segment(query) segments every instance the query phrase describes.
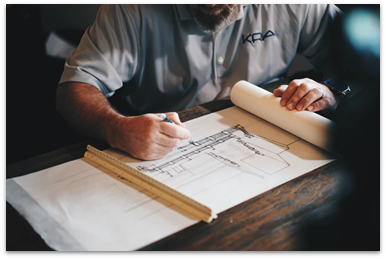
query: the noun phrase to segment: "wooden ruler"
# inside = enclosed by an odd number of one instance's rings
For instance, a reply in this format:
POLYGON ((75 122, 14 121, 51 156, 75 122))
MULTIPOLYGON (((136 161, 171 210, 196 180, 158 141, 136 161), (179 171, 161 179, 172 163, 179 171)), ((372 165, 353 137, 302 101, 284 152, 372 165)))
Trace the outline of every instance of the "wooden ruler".
POLYGON ((122 177, 131 182, 164 199, 198 218, 208 223, 217 218, 217 215, 213 213, 211 209, 181 193, 137 170, 131 167, 106 153, 88 145, 87 150, 84 156, 90 159, 98 164, 122 177))

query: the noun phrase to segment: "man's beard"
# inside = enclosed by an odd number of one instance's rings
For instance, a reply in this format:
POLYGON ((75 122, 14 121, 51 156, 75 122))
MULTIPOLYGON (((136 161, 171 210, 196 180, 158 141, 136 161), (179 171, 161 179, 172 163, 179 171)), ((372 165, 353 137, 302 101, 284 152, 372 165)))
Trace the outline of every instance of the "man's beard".
POLYGON ((217 13, 213 13, 205 12, 206 8, 208 10, 213 9, 204 5, 199 5, 195 8, 192 8, 193 13, 196 21, 206 32, 215 33, 219 33, 228 26, 231 22, 231 18, 233 13, 233 9, 227 5, 220 4, 212 8, 217 8, 221 7, 223 9, 217 13))

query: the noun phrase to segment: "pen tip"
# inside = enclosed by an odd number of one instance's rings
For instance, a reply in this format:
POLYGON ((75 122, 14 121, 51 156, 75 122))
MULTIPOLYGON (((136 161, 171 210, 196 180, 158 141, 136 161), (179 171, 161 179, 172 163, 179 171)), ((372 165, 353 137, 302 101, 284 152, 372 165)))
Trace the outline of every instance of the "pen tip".
POLYGON ((195 146, 199 145, 193 141, 194 140, 189 140, 189 143, 195 146))

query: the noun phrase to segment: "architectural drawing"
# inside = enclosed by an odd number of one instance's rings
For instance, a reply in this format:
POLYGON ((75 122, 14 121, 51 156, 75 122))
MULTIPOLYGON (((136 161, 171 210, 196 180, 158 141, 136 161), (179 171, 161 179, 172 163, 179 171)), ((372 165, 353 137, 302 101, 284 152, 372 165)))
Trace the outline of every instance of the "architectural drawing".
POLYGON ((137 169, 170 186, 177 189, 186 184, 190 184, 190 178, 194 177, 196 178, 200 175, 206 175, 226 169, 232 171, 234 175, 243 173, 247 173, 260 178, 264 178, 267 174, 272 175, 290 166, 290 163, 280 155, 290 149, 290 145, 299 140, 298 138, 293 142, 289 144, 280 143, 248 132, 242 125, 238 124, 235 126, 227 129, 194 142, 196 145, 190 144, 178 147, 180 154, 164 161, 147 166, 138 166, 137 169))

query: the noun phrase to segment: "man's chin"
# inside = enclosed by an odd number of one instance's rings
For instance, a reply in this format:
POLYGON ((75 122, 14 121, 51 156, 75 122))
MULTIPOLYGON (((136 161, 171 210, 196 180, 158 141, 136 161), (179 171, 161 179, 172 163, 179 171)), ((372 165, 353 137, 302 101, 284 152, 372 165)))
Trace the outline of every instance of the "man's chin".
POLYGON ((196 22, 207 32, 212 32, 212 33, 221 31, 223 29, 228 25, 229 18, 231 17, 232 13, 233 10, 227 6, 223 7, 220 7, 216 9, 214 8, 210 9, 204 8, 199 8, 199 7, 193 10, 196 22))

